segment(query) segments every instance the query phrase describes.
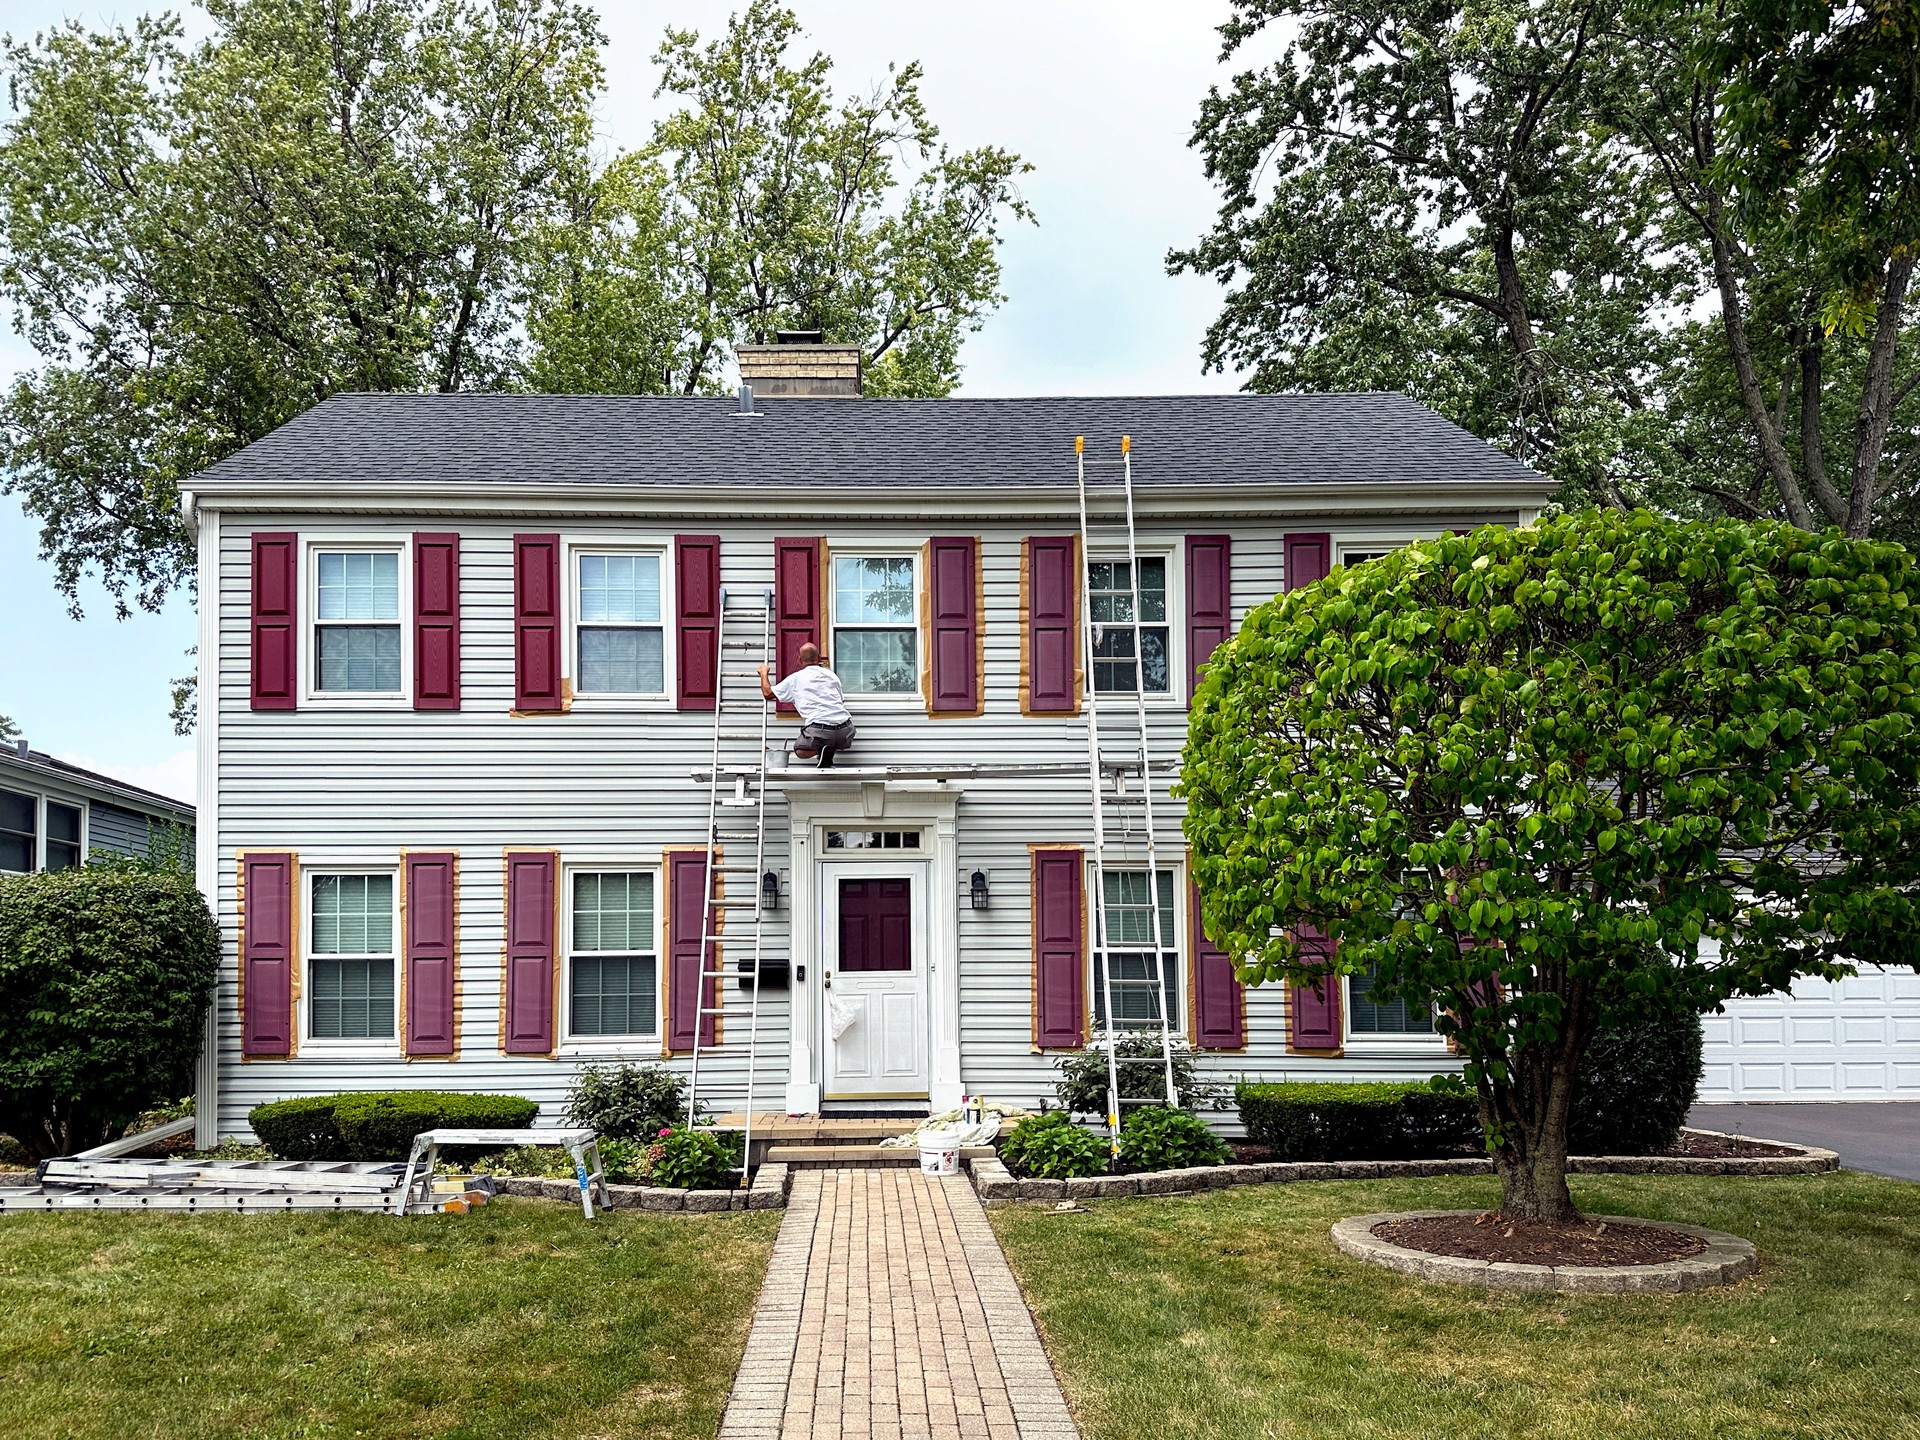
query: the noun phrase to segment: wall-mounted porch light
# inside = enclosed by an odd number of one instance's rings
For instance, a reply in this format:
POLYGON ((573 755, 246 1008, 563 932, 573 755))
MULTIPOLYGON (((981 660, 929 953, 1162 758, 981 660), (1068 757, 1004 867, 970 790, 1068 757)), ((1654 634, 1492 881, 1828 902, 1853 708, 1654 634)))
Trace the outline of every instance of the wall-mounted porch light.
POLYGON ((762 900, 762 910, 773 912, 779 910, 780 884, 778 874, 773 869, 763 873, 761 884, 762 900))
POLYGON ((977 869, 971 873, 969 889, 970 908, 977 911, 986 910, 989 906, 988 880, 984 871, 977 869))

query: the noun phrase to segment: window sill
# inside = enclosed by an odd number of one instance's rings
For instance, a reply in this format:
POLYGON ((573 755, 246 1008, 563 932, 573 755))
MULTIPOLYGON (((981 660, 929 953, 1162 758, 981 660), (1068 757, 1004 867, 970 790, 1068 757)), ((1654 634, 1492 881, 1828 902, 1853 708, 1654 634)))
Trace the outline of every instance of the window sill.
POLYGON ((573 693, 572 709, 576 711, 584 710, 659 711, 675 711, 678 703, 673 696, 660 693, 634 692, 585 692, 575 689, 573 693))
POLYGON ((305 694, 301 697, 300 707, 311 709, 356 710, 406 710, 412 708, 413 701, 411 695, 384 693, 344 693, 322 692, 305 694))
POLYGON ((387 1061, 405 1059, 398 1037, 391 1038, 345 1039, 304 1037, 300 1042, 296 1059, 321 1058, 332 1060, 370 1060, 387 1061))
POLYGON ((1368 1056, 1384 1058, 1449 1055, 1444 1037, 1436 1035, 1401 1038, 1364 1033, 1357 1035, 1348 1035, 1343 1048, 1348 1056, 1368 1056))
POLYGON ((568 1039, 557 1046, 554 1053, 557 1058, 627 1059, 642 1056, 658 1059, 662 1043, 659 1033, 617 1037, 579 1037, 568 1039))

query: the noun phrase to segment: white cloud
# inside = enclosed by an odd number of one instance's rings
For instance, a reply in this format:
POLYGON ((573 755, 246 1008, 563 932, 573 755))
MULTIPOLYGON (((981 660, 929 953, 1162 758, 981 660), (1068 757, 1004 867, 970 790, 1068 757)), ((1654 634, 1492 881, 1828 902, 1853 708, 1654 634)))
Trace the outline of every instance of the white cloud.
POLYGON ((58 753, 58 759, 133 786, 165 795, 188 804, 196 803, 197 759, 195 750, 188 748, 172 754, 156 763, 142 765, 118 763, 72 753, 58 753))

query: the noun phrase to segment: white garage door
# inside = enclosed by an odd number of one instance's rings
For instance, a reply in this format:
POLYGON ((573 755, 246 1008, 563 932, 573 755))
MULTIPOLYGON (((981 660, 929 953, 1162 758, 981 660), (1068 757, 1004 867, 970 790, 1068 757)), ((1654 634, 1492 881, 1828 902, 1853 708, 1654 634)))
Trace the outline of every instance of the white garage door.
POLYGON ((1789 994, 1731 1000, 1722 1014, 1704 1016, 1705 1065, 1699 1100, 1712 1101, 1920 1099, 1920 977, 1908 970, 1880 970, 1862 965, 1860 975, 1834 982, 1803 978, 1789 994))

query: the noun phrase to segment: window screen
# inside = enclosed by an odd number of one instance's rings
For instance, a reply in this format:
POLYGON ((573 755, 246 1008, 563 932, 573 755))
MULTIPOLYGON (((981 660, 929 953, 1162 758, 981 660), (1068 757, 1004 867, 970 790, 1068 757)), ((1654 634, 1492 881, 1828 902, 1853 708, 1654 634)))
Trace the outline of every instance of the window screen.
POLYGON ((574 875, 570 964, 570 1032, 578 1036, 647 1035, 657 1031, 658 987, 655 945, 654 875, 650 872, 605 872, 574 875))
POLYGON ((311 888, 310 1031, 315 1038, 386 1038, 394 1035, 394 879, 391 874, 315 875, 311 888))

